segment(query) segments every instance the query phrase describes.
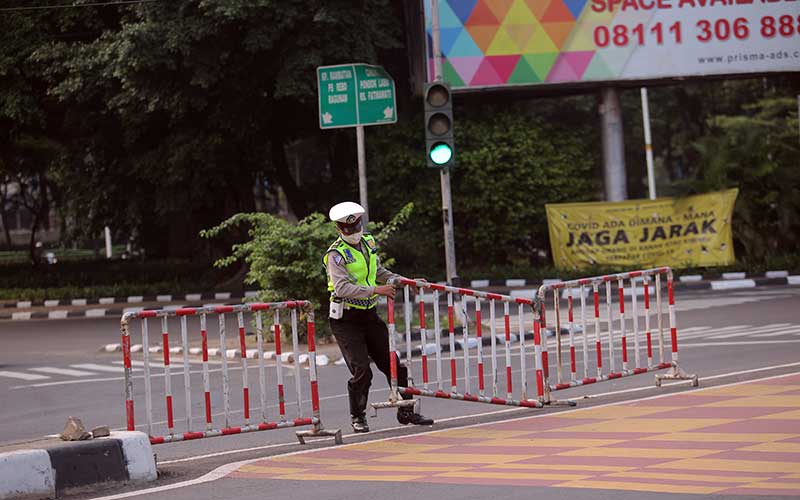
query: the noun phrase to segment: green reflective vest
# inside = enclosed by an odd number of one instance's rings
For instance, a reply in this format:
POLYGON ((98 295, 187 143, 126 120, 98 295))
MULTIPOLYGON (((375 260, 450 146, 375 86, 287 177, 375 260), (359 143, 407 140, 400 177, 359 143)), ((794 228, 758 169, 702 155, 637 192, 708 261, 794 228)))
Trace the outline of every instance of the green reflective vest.
MULTIPOLYGON (((349 280, 353 283, 360 286, 376 286, 377 258, 377 248, 375 240, 370 234, 365 234, 362 238, 362 247, 368 250, 369 260, 366 259, 363 252, 339 238, 329 247, 323 259, 326 270, 329 256, 335 251, 343 260, 348 273, 349 280)), ((369 309, 375 307, 379 296, 375 294, 368 298, 336 298, 334 291, 334 285, 332 279, 328 275, 328 290, 331 294, 331 300, 340 300, 350 307, 358 309, 369 309)))

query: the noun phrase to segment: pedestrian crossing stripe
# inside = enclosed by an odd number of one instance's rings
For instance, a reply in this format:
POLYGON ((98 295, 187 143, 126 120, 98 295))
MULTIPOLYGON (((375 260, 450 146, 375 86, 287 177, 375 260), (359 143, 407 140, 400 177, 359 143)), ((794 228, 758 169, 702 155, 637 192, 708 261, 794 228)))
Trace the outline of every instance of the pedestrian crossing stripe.
POLYGON ((0 371, 0 377, 4 377, 24 380, 29 381, 42 380, 51 378, 49 376, 36 374, 32 373, 16 372, 12 371, 0 371))
POLYGON ((49 374, 71 376, 79 377, 96 375, 96 373, 87 371, 64 368, 50 367, 35 367, 28 370, 38 372, 49 374))
MULTIPOLYGON (((103 372, 124 373, 125 369, 124 366, 120 366, 104 365, 92 363, 85 363, 83 364, 74 364, 69 366, 71 367, 81 369, 98 371, 103 372)), ((138 369, 134 369, 132 370, 138 371, 138 369)))

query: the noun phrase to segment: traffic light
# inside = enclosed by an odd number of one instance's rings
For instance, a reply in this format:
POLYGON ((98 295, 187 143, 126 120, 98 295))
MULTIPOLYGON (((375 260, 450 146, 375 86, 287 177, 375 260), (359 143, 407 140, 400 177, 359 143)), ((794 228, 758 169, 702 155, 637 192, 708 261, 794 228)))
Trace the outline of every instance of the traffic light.
POLYGON ((437 168, 449 168, 455 164, 455 153, 453 129, 453 118, 451 90, 448 83, 438 81, 426 84, 424 93, 426 148, 426 158, 428 167, 437 168))

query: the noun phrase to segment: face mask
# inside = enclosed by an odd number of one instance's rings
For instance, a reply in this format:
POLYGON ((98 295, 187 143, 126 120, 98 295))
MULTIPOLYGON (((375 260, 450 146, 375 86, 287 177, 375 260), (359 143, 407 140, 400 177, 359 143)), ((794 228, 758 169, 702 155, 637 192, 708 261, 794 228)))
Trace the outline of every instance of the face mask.
POLYGON ((346 242, 352 245, 356 245, 360 242, 363 235, 363 230, 360 230, 357 232, 349 235, 341 234, 341 238, 346 242))

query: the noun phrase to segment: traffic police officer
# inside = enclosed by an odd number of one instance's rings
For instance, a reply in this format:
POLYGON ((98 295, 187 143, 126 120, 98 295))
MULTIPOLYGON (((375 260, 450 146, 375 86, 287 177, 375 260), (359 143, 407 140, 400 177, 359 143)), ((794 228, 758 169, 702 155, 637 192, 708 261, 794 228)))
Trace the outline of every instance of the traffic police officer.
MULTIPOLYGON (((358 203, 344 202, 332 207, 329 214, 331 220, 336 223, 339 236, 325 253, 324 260, 328 276, 328 289, 331 294, 329 316, 331 328, 352 376, 348 383, 348 389, 352 426, 355 432, 369 432, 365 414, 372 375, 370 358, 390 383, 390 364, 387 326, 376 313, 378 296, 395 297, 394 285, 378 285, 378 281, 385 283, 391 278, 400 277, 382 266, 378 257, 375 239, 370 235, 363 232, 361 216, 366 212, 358 203)), ((413 407, 399 407, 396 419, 402 424, 433 425, 433 420, 414 412, 413 407)), ((397 361, 398 386, 407 387, 407 369, 397 361)), ((403 395, 405 400, 412 397, 403 395)))

